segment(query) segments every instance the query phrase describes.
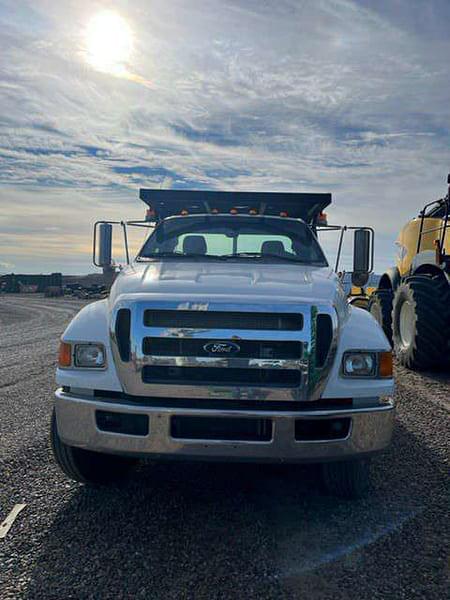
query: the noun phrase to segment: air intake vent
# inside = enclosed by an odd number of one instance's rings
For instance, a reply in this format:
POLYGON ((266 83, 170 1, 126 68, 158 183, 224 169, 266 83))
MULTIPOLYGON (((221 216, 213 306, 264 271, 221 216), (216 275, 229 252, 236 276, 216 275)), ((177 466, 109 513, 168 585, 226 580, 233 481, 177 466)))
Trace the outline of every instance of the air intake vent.
POLYGON ((331 317, 327 314, 319 314, 317 317, 317 327, 316 350, 316 365, 318 368, 322 368, 326 361, 331 345, 333 334, 333 329, 331 317))
POLYGON ((129 362, 130 358, 130 333, 131 313, 129 309, 119 309, 117 315, 115 331, 120 357, 123 362, 129 362))
POLYGON ((303 318, 301 314, 260 313, 238 312, 203 311, 163 310, 146 310, 144 314, 144 325, 148 327, 165 327, 169 328, 232 329, 271 330, 303 330, 303 318))
POLYGON ((332 440, 345 439, 349 435, 351 423, 351 418, 345 418, 323 419, 298 419, 295 423, 295 437, 296 441, 311 441, 332 440))
POLYGON ((214 417, 178 416, 174 416, 171 420, 171 436, 176 439, 219 440, 269 442, 272 438, 272 422, 268 419, 262 419, 214 417))

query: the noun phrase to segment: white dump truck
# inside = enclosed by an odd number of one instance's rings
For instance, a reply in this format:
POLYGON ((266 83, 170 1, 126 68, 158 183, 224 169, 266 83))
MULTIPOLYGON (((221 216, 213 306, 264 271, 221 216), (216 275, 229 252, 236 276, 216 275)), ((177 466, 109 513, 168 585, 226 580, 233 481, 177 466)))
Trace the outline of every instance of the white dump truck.
MULTIPOLYGON (((127 474, 139 458, 294 463, 320 463, 325 486, 331 492, 351 498, 367 490, 370 456, 384 449, 391 440, 394 417, 392 357, 390 345, 382 329, 370 313, 349 304, 336 270, 330 267, 318 240, 320 231, 326 230, 324 209, 331 201, 331 194, 228 192, 142 189, 139 196, 148 206, 145 221, 97 222, 94 229, 94 263, 113 276, 109 297, 86 305, 71 322, 62 336, 56 377, 58 386, 51 430, 54 455, 62 470, 71 478, 87 484, 108 484, 127 474), (134 260, 129 259, 127 232, 129 226, 150 227, 148 237, 134 260), (112 258, 112 229, 115 224, 123 229, 128 264, 115 267, 112 258)), ((364 285, 373 262, 373 236, 370 228, 354 228, 354 285, 364 285)))

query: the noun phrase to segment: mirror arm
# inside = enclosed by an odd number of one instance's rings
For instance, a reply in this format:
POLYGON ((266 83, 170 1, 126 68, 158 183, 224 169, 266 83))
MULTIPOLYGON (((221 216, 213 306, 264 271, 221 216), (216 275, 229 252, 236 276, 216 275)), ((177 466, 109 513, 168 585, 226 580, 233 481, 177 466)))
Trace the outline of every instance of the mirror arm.
POLYGON ((375 236, 375 232, 373 228, 371 227, 365 227, 361 229, 364 229, 368 231, 369 231, 371 238, 371 251, 370 258, 369 273, 372 273, 374 268, 374 256, 375 236))
POLYGON ((129 253, 128 242, 127 231, 126 222, 122 221, 120 223, 122 227, 124 236, 124 241, 127 264, 129 265, 130 263, 129 253))
POLYGON ((338 268, 339 266, 342 249, 344 235, 347 230, 347 226, 344 226, 341 228, 339 241, 338 248, 335 265, 335 272, 338 272, 338 268))

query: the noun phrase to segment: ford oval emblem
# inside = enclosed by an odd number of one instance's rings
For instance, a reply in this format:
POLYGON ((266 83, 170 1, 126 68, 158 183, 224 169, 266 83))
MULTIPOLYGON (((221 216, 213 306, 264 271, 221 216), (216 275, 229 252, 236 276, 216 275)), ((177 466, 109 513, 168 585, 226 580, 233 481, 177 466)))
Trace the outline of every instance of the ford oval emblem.
POLYGON ((210 342, 203 346, 203 348, 208 354, 213 355, 230 355, 238 353, 240 351, 240 347, 238 344, 231 342, 210 342))

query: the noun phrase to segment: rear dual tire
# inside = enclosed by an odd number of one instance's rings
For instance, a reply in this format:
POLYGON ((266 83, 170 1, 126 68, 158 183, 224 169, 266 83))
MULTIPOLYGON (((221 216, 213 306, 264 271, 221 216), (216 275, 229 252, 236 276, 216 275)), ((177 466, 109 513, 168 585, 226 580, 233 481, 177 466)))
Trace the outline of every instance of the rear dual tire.
POLYGON ((84 484, 95 486, 112 484, 124 480, 130 473, 133 467, 137 463, 137 459, 99 453, 70 446, 64 443, 59 436, 55 411, 53 411, 51 423, 51 445, 55 459, 61 469, 69 478, 84 484))

